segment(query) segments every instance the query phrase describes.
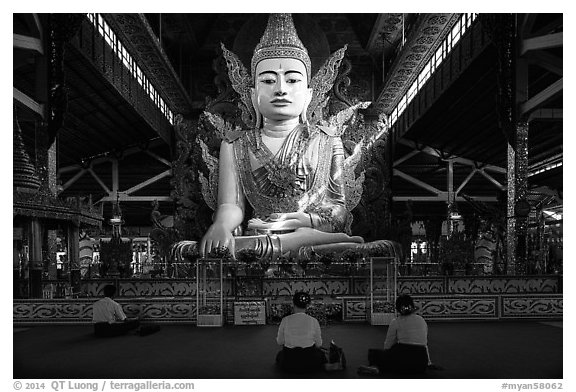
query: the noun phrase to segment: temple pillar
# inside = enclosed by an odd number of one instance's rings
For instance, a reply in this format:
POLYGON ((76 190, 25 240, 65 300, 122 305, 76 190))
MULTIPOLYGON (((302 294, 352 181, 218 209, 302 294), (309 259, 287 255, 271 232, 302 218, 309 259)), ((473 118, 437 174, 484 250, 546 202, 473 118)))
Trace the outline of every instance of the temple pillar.
POLYGON ((57 249, 57 230, 48 230, 47 233, 48 262, 47 268, 48 276, 48 280, 57 280, 57 255, 56 257, 57 249))
POLYGON ((527 239, 528 219, 530 210, 530 206, 527 200, 528 186, 527 176, 528 174, 528 133, 529 127, 527 122, 520 122, 516 125, 515 184, 514 213, 514 219, 516 220, 515 237, 515 274, 526 274, 529 270, 527 263, 528 262, 527 251, 527 239))
POLYGON ((80 286, 81 285, 80 281, 81 273, 80 269, 79 248, 79 226, 75 223, 71 222, 68 226, 67 233, 67 240, 68 256, 70 284, 72 290, 72 294, 76 294, 81 291, 80 286))
POLYGON ((30 246, 29 273, 29 298, 42 298, 42 281, 43 261, 42 252, 43 236, 41 223, 36 217, 30 220, 29 229, 29 242, 30 246))
POLYGON ((506 274, 525 274, 527 270, 526 244, 527 226, 530 207, 527 201, 528 149, 528 132, 529 128, 527 119, 520 113, 519 106, 528 99, 528 61, 520 56, 518 52, 518 42, 522 37, 521 27, 517 19, 519 14, 484 14, 481 20, 496 48, 498 64, 497 71, 497 87, 498 123, 507 140, 508 158, 507 182, 506 269, 506 274))
POLYGON ((453 160, 449 159, 447 162, 447 198, 448 196, 447 205, 447 212, 446 217, 447 229, 448 237, 452 237, 457 226, 457 223, 452 214, 454 210, 456 201, 456 195, 454 191, 454 178, 453 174, 454 170, 453 160))
POLYGON ((508 143, 507 172, 507 214, 506 237, 506 265, 505 272, 508 274, 516 274, 516 234, 516 221, 514 215, 514 208, 516 197, 516 184, 515 180, 516 164, 516 153, 513 147, 508 143))
MULTIPOLYGON (((508 202, 508 218, 514 222, 509 224, 508 236, 509 240, 509 263, 508 274, 526 274, 528 270, 527 244, 528 219, 530 211, 530 206, 527 200, 528 186, 528 149, 529 123, 520 110, 520 105, 528 100, 528 61, 517 53, 519 46, 516 42, 522 39, 522 32, 516 20, 514 28, 509 27, 509 41, 507 53, 507 64, 510 69, 508 73, 510 79, 508 83, 510 91, 507 101, 510 105, 509 128, 509 144, 513 146, 514 154, 509 154, 508 159, 514 161, 513 175, 508 182, 509 189, 508 202), (510 187, 515 188, 510 193, 510 187)), ((513 168, 509 167, 509 171, 513 168)))

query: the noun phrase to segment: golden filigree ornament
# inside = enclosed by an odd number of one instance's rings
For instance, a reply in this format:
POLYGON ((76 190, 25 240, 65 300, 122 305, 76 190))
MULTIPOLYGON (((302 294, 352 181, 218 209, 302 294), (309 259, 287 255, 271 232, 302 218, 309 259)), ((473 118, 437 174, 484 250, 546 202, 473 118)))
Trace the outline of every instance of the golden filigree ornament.
POLYGON ((310 86, 313 91, 311 100, 307 110, 307 118, 311 125, 318 122, 322 119, 322 112, 325 106, 327 105, 329 97, 327 93, 332 89, 337 76, 340 65, 344 57, 345 52, 347 49, 347 44, 344 47, 336 51, 329 57, 310 81, 310 86))
POLYGON ((248 128, 253 128, 256 124, 256 113, 252 104, 251 95, 251 89, 253 86, 253 80, 248 71, 237 55, 230 51, 221 43, 224 58, 227 65, 229 79, 234 90, 239 94, 240 98, 238 105, 241 111, 241 119, 248 128))
POLYGON ((207 204, 212 210, 216 210, 217 204, 217 195, 218 179, 219 175, 218 170, 218 164, 219 160, 210 154, 208 147, 201 139, 197 139, 202 151, 202 157, 207 166, 209 171, 209 176, 207 180, 202 172, 198 170, 198 177, 201 184, 201 191, 204 199, 207 204))
POLYGON ((252 77, 254 78, 257 64, 264 59, 277 58, 285 58, 298 59, 306 66, 308 81, 310 81, 311 73, 311 61, 307 50, 302 43, 298 36, 291 14, 271 14, 268 20, 267 26, 263 35, 259 43, 256 47, 252 58, 251 65, 252 77))

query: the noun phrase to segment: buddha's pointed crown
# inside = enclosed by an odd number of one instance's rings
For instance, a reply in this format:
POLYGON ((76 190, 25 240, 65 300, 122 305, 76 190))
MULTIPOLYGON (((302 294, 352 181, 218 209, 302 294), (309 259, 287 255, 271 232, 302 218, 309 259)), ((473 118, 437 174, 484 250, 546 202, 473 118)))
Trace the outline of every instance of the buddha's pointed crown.
POLYGON ((310 81, 311 75, 311 61, 307 50, 299 38, 292 18, 291 14, 270 14, 266 29, 259 43, 256 47, 252 59, 251 64, 252 78, 256 77, 255 73, 257 64, 264 59, 273 58, 295 58, 303 62, 306 68, 308 81, 310 81))

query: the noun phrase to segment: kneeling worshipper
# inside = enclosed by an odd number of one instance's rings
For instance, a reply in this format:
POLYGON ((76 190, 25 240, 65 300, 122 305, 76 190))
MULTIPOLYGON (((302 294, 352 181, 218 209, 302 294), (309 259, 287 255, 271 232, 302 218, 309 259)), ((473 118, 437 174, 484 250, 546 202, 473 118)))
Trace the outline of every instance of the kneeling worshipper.
POLYGON ((368 353, 369 366, 363 366, 358 369, 360 373, 373 373, 420 374, 424 373, 430 363, 427 342, 428 327, 426 321, 419 315, 415 313, 416 308, 411 296, 405 294, 398 297, 396 303, 396 309, 399 314, 397 318, 393 319, 389 326, 384 344, 384 349, 370 349, 368 353))
POLYGON ((106 285, 104 288, 104 297, 98 301, 93 305, 93 321, 95 335, 99 337, 112 337, 126 334, 129 331, 139 327, 139 320, 131 320, 127 318, 120 304, 112 299, 116 291, 116 287, 112 285, 106 285))
POLYGON ((302 292, 298 292, 293 296, 294 313, 283 318, 278 329, 277 339, 277 343, 283 346, 282 350, 277 354, 276 361, 277 366, 285 371, 295 373, 310 373, 323 370, 326 362, 326 358, 324 353, 321 349, 322 343, 321 331, 319 323, 317 319, 305 313, 307 306, 311 303, 311 298, 309 294, 302 292))

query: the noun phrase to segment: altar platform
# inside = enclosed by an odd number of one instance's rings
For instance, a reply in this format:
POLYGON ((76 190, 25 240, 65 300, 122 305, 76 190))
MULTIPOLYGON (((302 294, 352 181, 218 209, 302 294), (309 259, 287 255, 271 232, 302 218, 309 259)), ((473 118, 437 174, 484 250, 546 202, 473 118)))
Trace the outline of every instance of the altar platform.
MULTIPOLYGON (((277 325, 235 326, 227 325, 222 328, 201 328, 191 325, 164 325, 158 333, 143 337, 134 334, 108 339, 94 338, 91 325, 46 325, 29 327, 14 327, 13 344, 13 377, 17 379, 45 378, 50 379, 98 378, 115 379, 254 379, 292 378, 274 368, 274 360, 278 347, 275 342, 277 325)), ((429 344, 432 360, 444 370, 430 370, 420 379, 563 379, 563 321, 476 321, 458 322, 438 321, 429 323, 429 344)), ((357 375, 357 367, 366 363, 368 348, 382 346, 388 327, 339 322, 321 326, 325 346, 332 338, 344 349, 347 357, 348 367, 345 371, 316 374, 311 378, 373 378, 377 376, 357 375)), ((388 374, 387 378, 399 378, 388 374)))

